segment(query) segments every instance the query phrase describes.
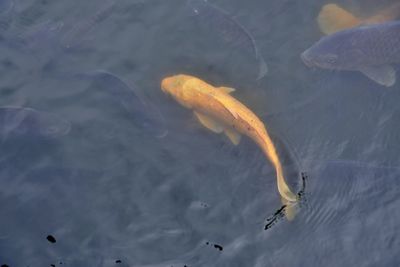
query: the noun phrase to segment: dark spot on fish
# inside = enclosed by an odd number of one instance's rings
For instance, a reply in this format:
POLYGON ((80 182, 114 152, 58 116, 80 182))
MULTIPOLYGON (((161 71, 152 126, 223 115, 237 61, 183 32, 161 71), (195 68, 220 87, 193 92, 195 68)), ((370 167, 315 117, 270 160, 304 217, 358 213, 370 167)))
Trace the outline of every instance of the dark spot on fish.
POLYGON ((45 238, 51 243, 56 243, 56 239, 51 235, 49 235, 45 238))
POLYGON ((214 247, 220 251, 224 250, 222 249, 224 248, 220 245, 216 244, 214 244, 214 247))
POLYGON ((209 245, 209 242, 206 242, 206 245, 209 245))
POLYGON ((121 263, 121 260, 116 260, 116 263, 121 263))

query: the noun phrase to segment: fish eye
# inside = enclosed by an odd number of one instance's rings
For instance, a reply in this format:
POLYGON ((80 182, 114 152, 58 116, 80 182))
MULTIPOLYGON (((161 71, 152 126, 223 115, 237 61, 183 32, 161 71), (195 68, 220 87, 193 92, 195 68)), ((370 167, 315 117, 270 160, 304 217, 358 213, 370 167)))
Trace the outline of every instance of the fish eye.
POLYGON ((326 54, 328 55, 324 55, 324 60, 325 60, 329 63, 335 63, 337 60, 338 56, 334 54, 326 54))
POLYGON ((47 134, 51 134, 49 135, 57 133, 58 129, 56 126, 50 126, 46 128, 45 133, 47 134))

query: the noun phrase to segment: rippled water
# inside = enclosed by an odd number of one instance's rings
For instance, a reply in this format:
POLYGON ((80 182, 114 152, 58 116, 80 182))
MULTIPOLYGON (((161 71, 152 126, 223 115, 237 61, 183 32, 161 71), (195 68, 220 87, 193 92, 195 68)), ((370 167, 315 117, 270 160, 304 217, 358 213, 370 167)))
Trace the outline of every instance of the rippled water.
MULTIPOLYGON (((1 138, 0 171, 0 263, 9 266, 155 266, 160 267, 235 266, 396 266, 400 264, 399 197, 400 189, 399 118, 400 84, 385 89, 357 73, 308 69, 298 55, 321 37, 315 19, 324 1, 249 1, 217 0, 210 2, 229 14, 251 34, 269 70, 265 77, 258 79, 259 63, 250 50, 212 30, 195 17, 186 1, 171 0, 119 1, 108 11, 109 1, 3 1, 0 6, 0 106, 25 106, 55 115, 71 123, 69 131, 53 138, 39 138, 30 134, 28 126, 24 136, 1 138), (304 197, 293 221, 281 219, 265 232, 266 220, 281 207, 274 169, 251 140, 244 138, 239 146, 233 146, 226 137, 212 133, 200 126, 193 115, 161 92, 159 83, 163 77, 179 73, 195 75, 213 84, 237 88, 234 96, 254 111, 265 123, 276 143, 291 185, 298 191, 301 187, 300 172, 307 173, 304 197), (111 73, 122 80, 123 85, 110 78, 93 81, 94 73, 111 73), (114 88, 125 88, 124 83, 132 89, 131 93, 118 95, 114 88), (141 110, 129 109, 128 99, 132 99, 141 110)), ((337 3, 360 13, 370 14, 395 1, 353 1, 337 3)))

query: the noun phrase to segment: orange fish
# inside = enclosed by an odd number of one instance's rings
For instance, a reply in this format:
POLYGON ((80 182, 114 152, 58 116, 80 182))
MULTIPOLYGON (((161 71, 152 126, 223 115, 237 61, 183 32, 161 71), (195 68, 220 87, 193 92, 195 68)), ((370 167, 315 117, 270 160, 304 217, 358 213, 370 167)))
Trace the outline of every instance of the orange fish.
POLYGON ((317 20, 320 30, 325 34, 331 34, 341 30, 356 27, 361 25, 382 23, 388 21, 395 20, 400 17, 400 3, 394 4, 388 8, 384 9, 380 11, 375 15, 366 18, 358 17, 354 15, 350 12, 335 4, 330 3, 323 6, 318 16, 317 20))
MULTIPOLYGON (((279 159, 274 145, 262 121, 249 109, 243 104, 230 95, 231 92, 236 91, 232 88, 224 87, 215 87, 195 77, 181 74, 169 77, 162 80, 161 87, 162 91, 172 96, 178 102, 185 107, 193 110, 195 115, 202 125, 216 133, 225 133, 228 138, 236 145, 240 143, 241 134, 246 135, 256 142, 273 165, 276 171, 278 190, 282 198, 284 204, 292 203, 297 201, 296 195, 292 193, 284 178, 282 166, 279 159)), ((292 214, 287 214, 288 219, 294 218, 292 214)))

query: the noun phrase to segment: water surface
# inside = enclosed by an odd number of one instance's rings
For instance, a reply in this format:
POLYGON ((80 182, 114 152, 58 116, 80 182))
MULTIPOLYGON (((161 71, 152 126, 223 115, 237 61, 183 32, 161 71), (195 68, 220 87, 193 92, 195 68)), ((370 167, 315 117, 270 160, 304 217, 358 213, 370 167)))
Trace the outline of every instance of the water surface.
MULTIPOLYGON (((400 84, 384 89, 358 73, 313 70, 304 65, 299 55, 322 36, 315 20, 325 1, 260 1, 217 0, 210 2, 231 16, 251 34, 268 66, 268 73, 257 81, 258 63, 249 52, 201 26, 183 0, 116 1, 111 12, 96 20, 102 1, 14 1, 0 1, 0 74, 0 106, 21 106, 52 114, 72 124, 68 133, 50 139, 27 134, 22 138, 8 138, 0 144, 0 264, 11 266, 155 266, 159 267, 208 266, 397 266, 400 262, 398 255, 400 215, 398 211, 400 186, 399 121, 400 84), (300 172, 308 174, 304 199, 293 222, 282 219, 265 232, 266 219, 281 207, 273 168, 254 144, 245 137, 239 146, 233 146, 228 139, 205 130, 188 111, 160 92, 160 82, 163 77, 180 73, 195 75, 213 84, 236 88, 235 96, 261 117, 276 143, 291 184, 296 191, 301 187, 300 172), (104 70, 128 84, 131 94, 121 93, 122 101, 114 100, 120 94, 108 89, 128 89, 110 79, 93 79, 97 70, 104 70), (147 104, 140 111, 125 105, 133 95, 147 104), (153 131, 145 124, 147 115, 156 118, 153 131), (63 46, 62 41, 67 39, 74 47, 63 46), (57 242, 51 243, 45 238, 51 234, 57 242), (71 37, 71 29, 77 29, 78 34, 71 37)), ((337 3, 357 12, 369 14, 395 1, 359 1, 337 3)))

